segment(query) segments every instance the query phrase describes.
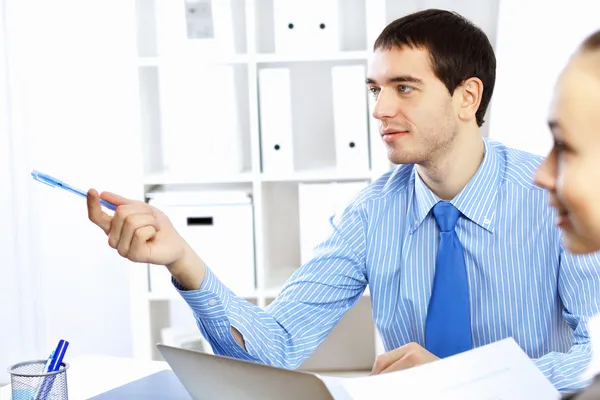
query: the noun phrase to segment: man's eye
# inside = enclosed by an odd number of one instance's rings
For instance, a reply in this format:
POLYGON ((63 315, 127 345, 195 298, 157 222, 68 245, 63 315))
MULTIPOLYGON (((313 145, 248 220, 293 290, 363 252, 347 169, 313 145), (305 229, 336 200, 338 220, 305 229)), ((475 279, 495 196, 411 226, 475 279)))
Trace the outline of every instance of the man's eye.
POLYGON ((413 88, 409 86, 405 85, 399 85, 398 87, 398 91, 403 94, 407 94, 411 92, 412 92, 413 88))
POLYGON ((380 91, 380 89, 375 87, 371 87, 370 89, 369 87, 369 92, 376 98, 378 95, 380 91))

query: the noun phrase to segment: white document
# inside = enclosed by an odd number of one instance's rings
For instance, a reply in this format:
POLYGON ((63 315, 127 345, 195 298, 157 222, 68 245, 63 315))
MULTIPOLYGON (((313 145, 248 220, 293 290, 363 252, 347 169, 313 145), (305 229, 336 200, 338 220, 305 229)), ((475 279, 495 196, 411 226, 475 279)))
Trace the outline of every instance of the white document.
POLYGON ((290 173, 294 171, 293 150, 293 138, 292 111, 290 77, 290 70, 286 68, 264 68, 259 70, 259 92, 260 126, 263 173, 290 173))
POLYGON ((355 378, 342 378, 320 377, 324 382, 336 400, 364 400, 398 398, 415 399, 460 400, 558 400, 560 396, 558 392, 512 338, 508 338, 443 360, 402 371, 379 375, 355 378))
POLYGON ((340 30, 338 0, 305 0, 301 1, 279 0, 274 0, 274 18, 275 52, 280 53, 296 53, 335 52, 340 50, 340 30))
POLYGON ((336 166, 341 171, 367 171, 369 167, 368 142, 369 137, 367 95, 364 84, 366 74, 364 65, 350 65, 346 66, 335 66, 331 68, 333 96, 333 106, 336 152, 336 166))

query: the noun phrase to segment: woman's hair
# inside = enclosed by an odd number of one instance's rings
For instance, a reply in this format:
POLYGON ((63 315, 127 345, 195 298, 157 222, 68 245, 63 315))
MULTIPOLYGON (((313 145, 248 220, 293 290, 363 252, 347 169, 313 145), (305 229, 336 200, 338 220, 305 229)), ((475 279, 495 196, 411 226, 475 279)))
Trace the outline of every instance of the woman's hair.
POLYGON ((586 52, 591 51, 596 51, 600 50, 600 30, 598 30, 586 38, 584 42, 582 43, 580 47, 582 51, 586 52))

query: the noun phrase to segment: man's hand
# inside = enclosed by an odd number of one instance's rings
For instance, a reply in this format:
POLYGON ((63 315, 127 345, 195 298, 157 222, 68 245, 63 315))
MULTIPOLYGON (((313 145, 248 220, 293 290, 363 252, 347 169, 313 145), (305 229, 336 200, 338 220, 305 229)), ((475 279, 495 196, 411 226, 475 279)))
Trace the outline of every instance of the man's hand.
POLYGON ((416 343, 410 343, 396 349, 378 356, 374 364, 371 375, 375 375, 395 371, 406 369, 438 360, 440 359, 416 343))
POLYGON ((192 290, 200 287, 205 275, 205 265, 175 229, 166 215, 158 209, 144 202, 129 200, 112 193, 103 193, 99 196, 96 190, 90 189, 87 195, 88 218, 108 235, 108 244, 119 252, 121 256, 135 262, 165 265, 185 289, 192 290), (111 217, 102 210, 100 203, 100 198, 117 206, 115 214, 111 217))

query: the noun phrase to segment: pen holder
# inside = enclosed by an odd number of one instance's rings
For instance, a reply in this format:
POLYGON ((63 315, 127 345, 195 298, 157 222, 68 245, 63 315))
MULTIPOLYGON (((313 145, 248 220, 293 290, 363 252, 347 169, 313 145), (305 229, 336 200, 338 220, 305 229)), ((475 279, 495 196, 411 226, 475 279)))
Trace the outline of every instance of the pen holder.
POLYGON ((44 372, 46 360, 35 360, 18 363, 8 368, 8 372, 11 376, 11 382, 12 400, 68 400, 67 380, 66 371, 70 366, 66 363, 62 363, 58 371, 54 372, 44 372))

